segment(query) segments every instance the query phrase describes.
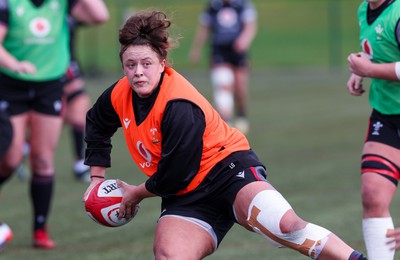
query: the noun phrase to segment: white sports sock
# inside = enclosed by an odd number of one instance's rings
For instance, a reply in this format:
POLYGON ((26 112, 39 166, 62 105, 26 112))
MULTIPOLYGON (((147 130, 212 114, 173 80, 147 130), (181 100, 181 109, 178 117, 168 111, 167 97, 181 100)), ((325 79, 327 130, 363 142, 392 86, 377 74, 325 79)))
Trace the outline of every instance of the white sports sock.
POLYGON ((394 258, 395 251, 390 249, 395 245, 393 243, 387 244, 388 240, 389 240, 386 236, 388 229, 394 229, 394 225, 391 217, 386 217, 384 218, 371 218, 363 219, 362 224, 363 233, 364 239, 366 246, 368 258, 370 260, 393 260, 394 258))

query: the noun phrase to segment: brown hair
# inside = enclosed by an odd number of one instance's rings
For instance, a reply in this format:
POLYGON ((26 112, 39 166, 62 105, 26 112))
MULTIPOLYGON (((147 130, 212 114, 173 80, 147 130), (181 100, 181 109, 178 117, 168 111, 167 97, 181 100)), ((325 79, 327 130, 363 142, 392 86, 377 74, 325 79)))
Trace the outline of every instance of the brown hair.
POLYGON ((122 62, 122 56, 128 47, 134 45, 147 45, 157 53, 160 59, 167 59, 168 51, 174 45, 172 39, 170 39, 167 30, 171 25, 171 21, 167 18, 166 14, 160 11, 142 11, 135 14, 128 19, 119 31, 120 52, 119 53, 120 59, 122 62))

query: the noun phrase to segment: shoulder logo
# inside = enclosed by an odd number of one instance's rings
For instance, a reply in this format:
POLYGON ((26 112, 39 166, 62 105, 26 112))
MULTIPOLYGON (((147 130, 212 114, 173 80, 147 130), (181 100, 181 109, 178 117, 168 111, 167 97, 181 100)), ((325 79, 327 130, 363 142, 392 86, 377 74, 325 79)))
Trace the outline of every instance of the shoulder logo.
POLYGON ((132 121, 128 118, 125 118, 123 121, 124 125, 126 129, 128 128, 131 122, 132 121))

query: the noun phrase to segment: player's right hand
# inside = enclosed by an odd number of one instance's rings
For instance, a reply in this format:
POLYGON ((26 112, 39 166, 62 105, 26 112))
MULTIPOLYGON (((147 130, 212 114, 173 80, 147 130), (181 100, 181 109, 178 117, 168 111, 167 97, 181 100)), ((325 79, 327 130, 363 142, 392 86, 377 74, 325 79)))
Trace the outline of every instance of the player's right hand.
POLYGON ((84 204, 86 200, 88 196, 88 195, 93 188, 100 182, 104 181, 104 179, 100 178, 91 178, 91 181, 89 186, 86 190, 83 196, 82 201, 84 204))
POLYGON ((27 61, 20 61, 14 70, 20 74, 35 74, 36 72, 36 67, 31 62, 27 61))

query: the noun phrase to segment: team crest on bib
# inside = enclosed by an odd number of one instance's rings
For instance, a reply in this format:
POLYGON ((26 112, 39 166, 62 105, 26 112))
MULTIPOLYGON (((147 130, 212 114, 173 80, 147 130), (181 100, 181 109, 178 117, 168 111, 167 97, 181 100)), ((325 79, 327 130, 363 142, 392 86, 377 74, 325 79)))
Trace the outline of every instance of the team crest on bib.
POLYGON ((38 17, 31 20, 30 25, 30 30, 32 33, 34 35, 38 37, 44 37, 48 35, 51 29, 51 25, 49 21, 45 18, 41 17, 38 17))
POLYGON ((233 8, 227 7, 219 11, 217 15, 217 19, 219 24, 227 28, 230 28, 234 26, 237 22, 238 18, 236 13, 233 8))

